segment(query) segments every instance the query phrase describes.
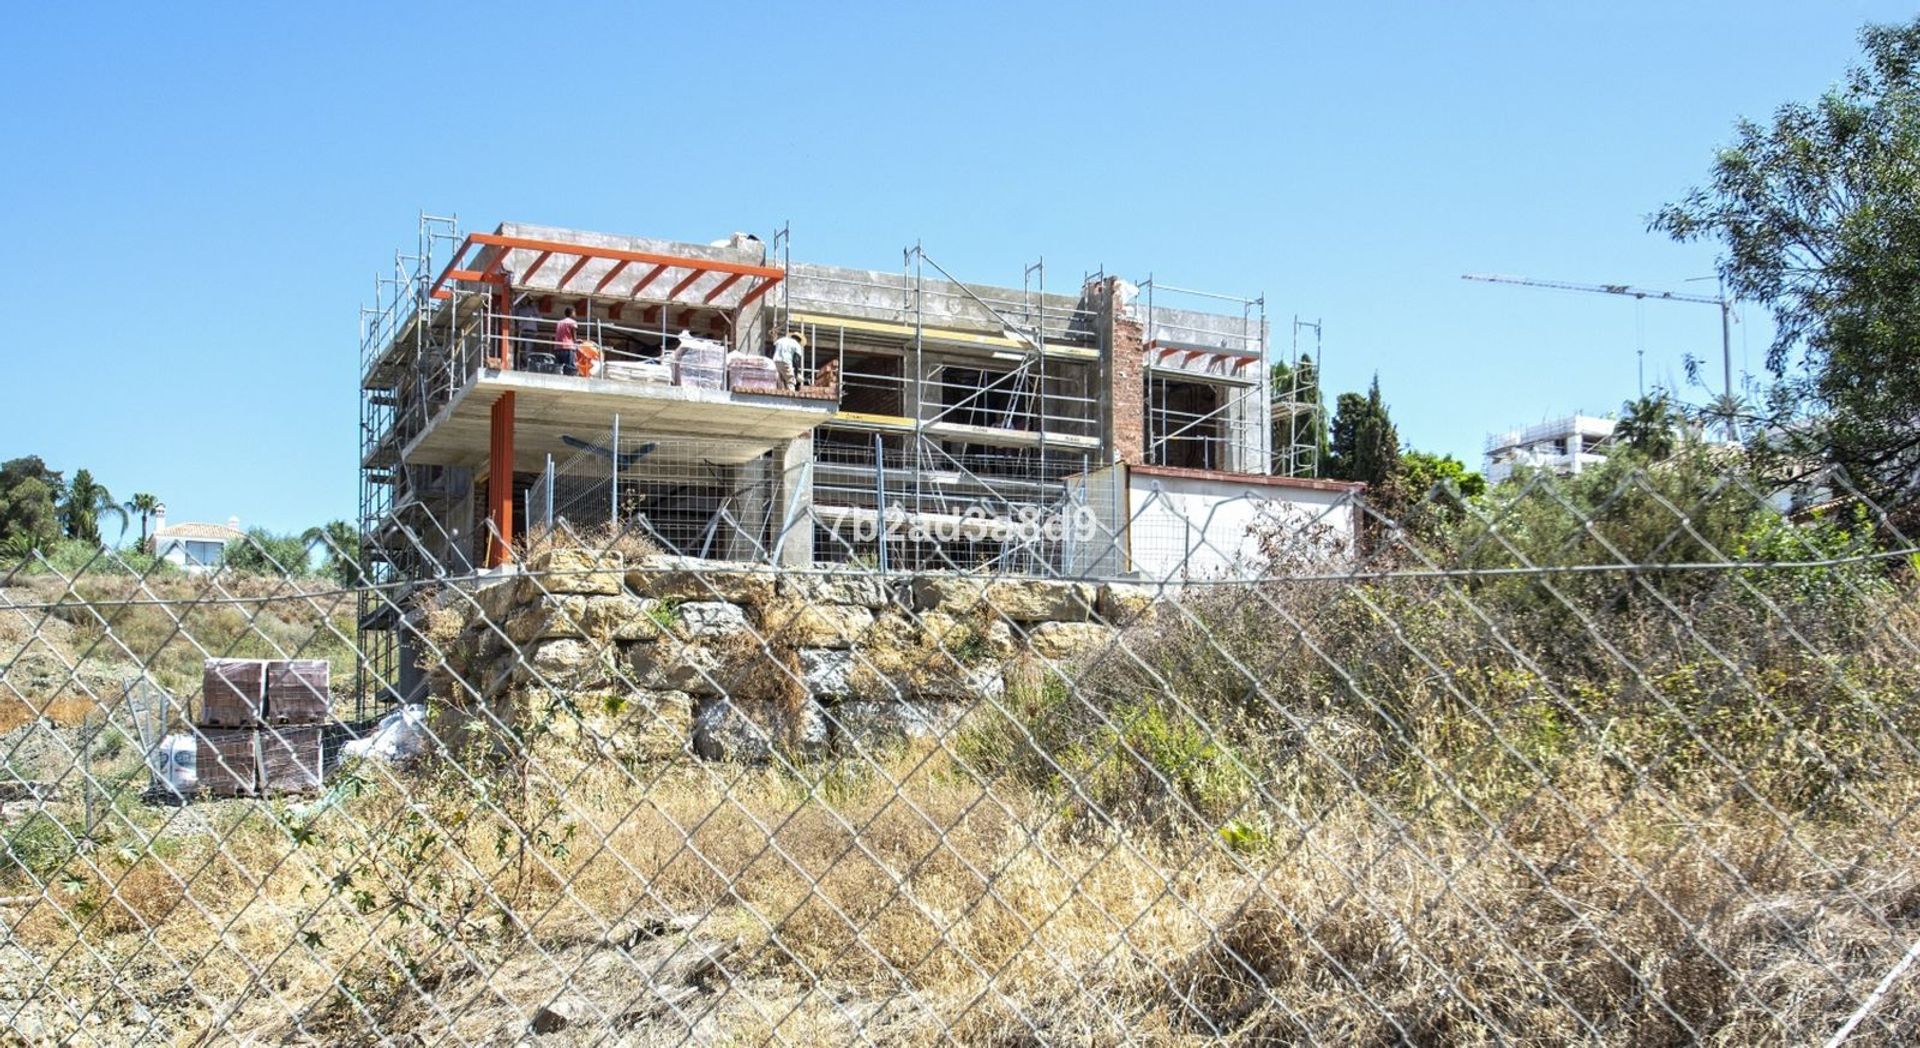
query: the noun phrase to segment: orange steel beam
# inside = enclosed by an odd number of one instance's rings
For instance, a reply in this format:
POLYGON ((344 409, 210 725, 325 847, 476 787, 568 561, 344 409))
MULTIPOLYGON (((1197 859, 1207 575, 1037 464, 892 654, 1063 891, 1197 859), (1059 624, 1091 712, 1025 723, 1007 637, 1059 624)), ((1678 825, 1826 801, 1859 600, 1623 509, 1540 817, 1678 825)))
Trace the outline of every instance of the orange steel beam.
POLYGON ((430 297, 437 299, 452 298, 451 292, 444 290, 443 285, 450 279, 477 279, 477 276, 466 276, 470 271, 461 268, 461 264, 472 246, 471 237, 462 241, 461 245, 455 250, 442 272, 436 279, 430 289, 430 297))
POLYGON ((670 267, 665 264, 657 264, 636 282, 630 292, 630 297, 635 297, 661 275, 670 267))
POLYGON ((504 259, 505 250, 521 248, 558 254, 613 260, 616 264, 596 286, 593 293, 599 293, 629 264, 636 262, 673 268, 685 267, 699 271, 746 275, 772 283, 784 279, 785 273, 781 268, 645 252, 593 247, 565 242, 490 234, 472 233, 465 238, 431 288, 432 297, 442 299, 451 297, 442 286, 450 280, 488 280, 504 259), (469 276, 470 271, 460 265, 475 246, 490 246, 502 249, 496 264, 476 277, 469 276))
POLYGON ((679 294, 704 275, 704 271, 695 268, 689 274, 673 287, 665 297, 669 301, 677 299, 679 294))
POLYGON ((745 274, 732 274, 715 286, 702 300, 706 303, 711 303, 735 283, 742 279, 745 274))
POLYGON ((737 304, 735 308, 740 309, 746 307, 771 290, 779 282, 775 280, 767 280, 757 284, 746 293, 737 304))
POLYGON ((513 531, 514 394, 511 390, 501 394, 491 407, 489 478, 488 496, 490 529, 484 566, 491 568, 501 566, 512 561, 511 539, 513 531))
POLYGON ((585 252, 597 257, 652 264, 664 263, 672 267, 692 267, 711 272, 739 273, 775 279, 785 276, 780 268, 656 253, 592 247, 573 243, 489 234, 471 234, 470 239, 478 244, 510 248, 521 248, 570 254, 585 252))
POLYGON ((591 293, 596 294, 604 290, 631 262, 623 260, 614 265, 601 279, 596 285, 591 293))
POLYGON ((641 318, 641 322, 650 324, 659 316, 662 309, 661 305, 653 305, 648 307, 644 310, 641 318))
POLYGON ((546 262, 554 252, 548 251, 542 251, 524 273, 519 275, 519 280, 522 285, 530 284, 533 276, 546 262))
POLYGON ((566 286, 591 259, 590 255, 581 255, 575 263, 564 273, 557 286, 558 290, 564 291, 566 286))

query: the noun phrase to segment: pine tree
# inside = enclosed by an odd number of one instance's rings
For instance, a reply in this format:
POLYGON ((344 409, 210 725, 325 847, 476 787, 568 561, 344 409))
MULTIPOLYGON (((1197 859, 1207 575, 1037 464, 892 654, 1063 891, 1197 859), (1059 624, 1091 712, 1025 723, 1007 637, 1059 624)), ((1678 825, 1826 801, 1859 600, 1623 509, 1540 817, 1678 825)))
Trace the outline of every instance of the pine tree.
POLYGON ((1376 374, 1366 397, 1351 393, 1341 394, 1332 426, 1328 474, 1337 479, 1362 481, 1367 484, 1377 500, 1391 493, 1399 471, 1399 445, 1397 432, 1382 398, 1376 374))

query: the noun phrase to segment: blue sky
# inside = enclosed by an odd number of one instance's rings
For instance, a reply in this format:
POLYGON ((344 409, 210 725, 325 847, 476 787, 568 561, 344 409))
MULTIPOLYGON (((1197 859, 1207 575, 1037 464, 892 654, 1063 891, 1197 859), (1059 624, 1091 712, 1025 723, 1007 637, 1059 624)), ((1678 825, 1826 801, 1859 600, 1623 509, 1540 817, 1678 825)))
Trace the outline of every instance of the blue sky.
MULTIPOLYGON (((1635 347, 1645 347, 1650 381, 1680 381, 1682 355, 1718 352, 1715 310, 1466 283, 1460 274, 1481 271, 1674 288, 1713 269, 1712 247, 1674 244, 1644 232, 1646 215, 1699 180, 1734 121, 1822 91, 1853 59, 1860 24, 1913 17, 1913 8, 1883 3, 1216 5, 861 5, 724 5, 488 5, 35 5, 13 11, 0 45, 0 197, 11 242, 0 258, 9 378, 0 381, 0 457, 37 452, 65 471, 86 465, 118 495, 154 491, 176 520, 228 518, 288 531, 356 511, 356 313, 396 246, 412 244, 417 211, 456 212, 469 229, 515 220, 699 240, 791 222, 797 256, 891 270, 913 241, 965 279, 1018 284, 1023 266, 1042 255, 1057 275, 1093 269, 1266 298, 1282 344, 1293 314, 1324 319, 1329 387, 1361 389, 1376 371, 1405 442, 1476 461, 1485 433, 1569 411, 1607 412, 1635 392, 1635 347)), ((1769 334, 1760 308, 1734 330, 1735 357, 1758 369, 1769 334)))

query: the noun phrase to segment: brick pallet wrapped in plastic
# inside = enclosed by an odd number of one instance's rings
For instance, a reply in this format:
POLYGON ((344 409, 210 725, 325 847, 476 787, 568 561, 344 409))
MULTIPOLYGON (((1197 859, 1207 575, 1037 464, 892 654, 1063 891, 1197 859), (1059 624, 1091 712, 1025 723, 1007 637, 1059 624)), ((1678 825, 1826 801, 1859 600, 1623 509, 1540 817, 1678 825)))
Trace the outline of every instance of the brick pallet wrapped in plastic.
POLYGON ((779 386, 778 377, 773 361, 769 358, 745 354, 732 354, 727 361, 729 388, 736 390, 777 390, 779 386))
POLYGON ((683 333, 674 356, 674 384, 684 387, 718 390, 725 388, 725 349, 720 343, 692 337, 683 333))

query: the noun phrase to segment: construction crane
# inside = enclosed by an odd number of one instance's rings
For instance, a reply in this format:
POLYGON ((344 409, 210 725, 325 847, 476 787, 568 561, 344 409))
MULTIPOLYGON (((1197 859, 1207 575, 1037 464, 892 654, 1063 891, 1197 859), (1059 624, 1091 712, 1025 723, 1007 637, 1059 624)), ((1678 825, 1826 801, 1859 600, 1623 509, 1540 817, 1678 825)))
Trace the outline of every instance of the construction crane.
POLYGON ((1715 297, 1633 287, 1622 284, 1591 284, 1490 274, 1465 274, 1462 279, 1570 291, 1618 295, 1637 299, 1711 305, 1719 309, 1721 318, 1724 396, 1721 407, 1727 438, 1731 441, 1738 439, 1734 413, 1734 397, 1732 380, 1730 331, 1732 303, 1723 292, 1715 297))

